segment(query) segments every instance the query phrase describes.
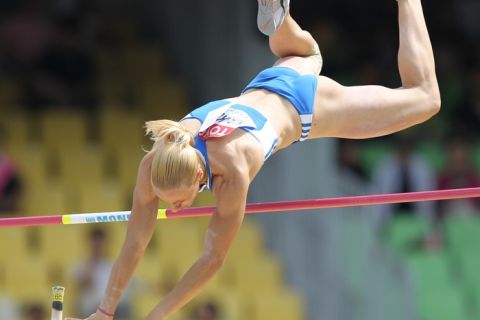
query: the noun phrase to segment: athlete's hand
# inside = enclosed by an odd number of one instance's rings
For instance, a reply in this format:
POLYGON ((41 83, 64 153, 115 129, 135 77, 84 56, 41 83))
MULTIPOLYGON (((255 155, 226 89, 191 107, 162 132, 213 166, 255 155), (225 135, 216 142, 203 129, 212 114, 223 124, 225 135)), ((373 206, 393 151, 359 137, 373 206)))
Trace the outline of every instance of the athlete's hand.
POLYGON ((84 319, 74 318, 70 318, 68 317, 63 320, 111 320, 114 318, 105 315, 97 311, 96 313, 89 316, 88 318, 84 319))

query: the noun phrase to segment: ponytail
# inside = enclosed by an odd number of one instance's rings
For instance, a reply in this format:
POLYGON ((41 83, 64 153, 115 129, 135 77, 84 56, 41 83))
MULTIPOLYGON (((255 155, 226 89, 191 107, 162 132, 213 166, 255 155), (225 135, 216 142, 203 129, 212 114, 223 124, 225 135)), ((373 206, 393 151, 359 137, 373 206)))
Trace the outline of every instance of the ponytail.
POLYGON ((172 144, 174 143, 184 147, 188 145, 193 146, 194 144, 194 139, 193 134, 184 127, 181 123, 169 120, 157 120, 155 121, 150 121, 146 122, 146 134, 150 136, 150 139, 154 141, 156 145, 158 143, 165 145, 172 144))
POLYGON ((194 135, 181 124, 177 122, 169 120, 158 120, 156 121, 150 121, 146 122, 146 133, 155 142, 151 150, 154 154, 152 162, 151 175, 152 184, 156 187, 163 190, 173 189, 184 186, 190 186, 194 184, 197 178, 197 174, 199 163, 197 153, 194 148, 194 135))

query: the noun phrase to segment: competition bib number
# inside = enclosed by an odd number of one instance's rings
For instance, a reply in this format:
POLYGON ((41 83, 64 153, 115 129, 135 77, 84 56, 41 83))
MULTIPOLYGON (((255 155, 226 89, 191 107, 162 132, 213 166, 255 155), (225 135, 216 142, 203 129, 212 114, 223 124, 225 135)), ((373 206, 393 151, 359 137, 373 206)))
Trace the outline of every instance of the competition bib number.
POLYGON ((226 110, 219 116, 215 119, 214 123, 210 125, 205 129, 199 132, 199 136, 202 140, 206 140, 208 138, 217 138, 225 136, 231 134, 236 128, 245 127, 255 128, 256 126, 254 122, 246 112, 232 108, 226 110))

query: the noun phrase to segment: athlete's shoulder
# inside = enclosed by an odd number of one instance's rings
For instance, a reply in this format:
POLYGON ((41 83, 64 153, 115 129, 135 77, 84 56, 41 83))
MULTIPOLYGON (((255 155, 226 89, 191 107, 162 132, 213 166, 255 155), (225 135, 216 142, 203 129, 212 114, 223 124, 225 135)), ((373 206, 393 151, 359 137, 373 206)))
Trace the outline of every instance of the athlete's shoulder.
POLYGON ((148 151, 150 152, 146 153, 140 162, 135 186, 134 196, 137 202, 146 203, 151 201, 156 198, 152 188, 150 179, 151 175, 151 169, 153 157, 154 155, 152 151, 148 151))

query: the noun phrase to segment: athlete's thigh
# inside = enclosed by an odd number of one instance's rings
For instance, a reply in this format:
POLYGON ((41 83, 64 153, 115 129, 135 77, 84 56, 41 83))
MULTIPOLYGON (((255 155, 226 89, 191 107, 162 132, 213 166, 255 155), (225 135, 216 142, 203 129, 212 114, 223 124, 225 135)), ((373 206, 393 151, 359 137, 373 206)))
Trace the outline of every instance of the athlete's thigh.
POLYGON ((297 71, 299 74, 304 75, 310 74, 314 75, 318 75, 320 73, 322 66, 321 56, 315 56, 302 57, 296 56, 292 56, 281 58, 276 61, 274 65, 275 66, 287 67, 297 71))
POLYGON ((394 89, 378 86, 363 86, 345 87, 326 77, 319 76, 313 115, 313 121, 309 138, 328 137, 359 138, 369 138, 389 134, 406 128, 424 121, 436 113, 438 109, 425 91, 420 88, 402 88, 394 89))

